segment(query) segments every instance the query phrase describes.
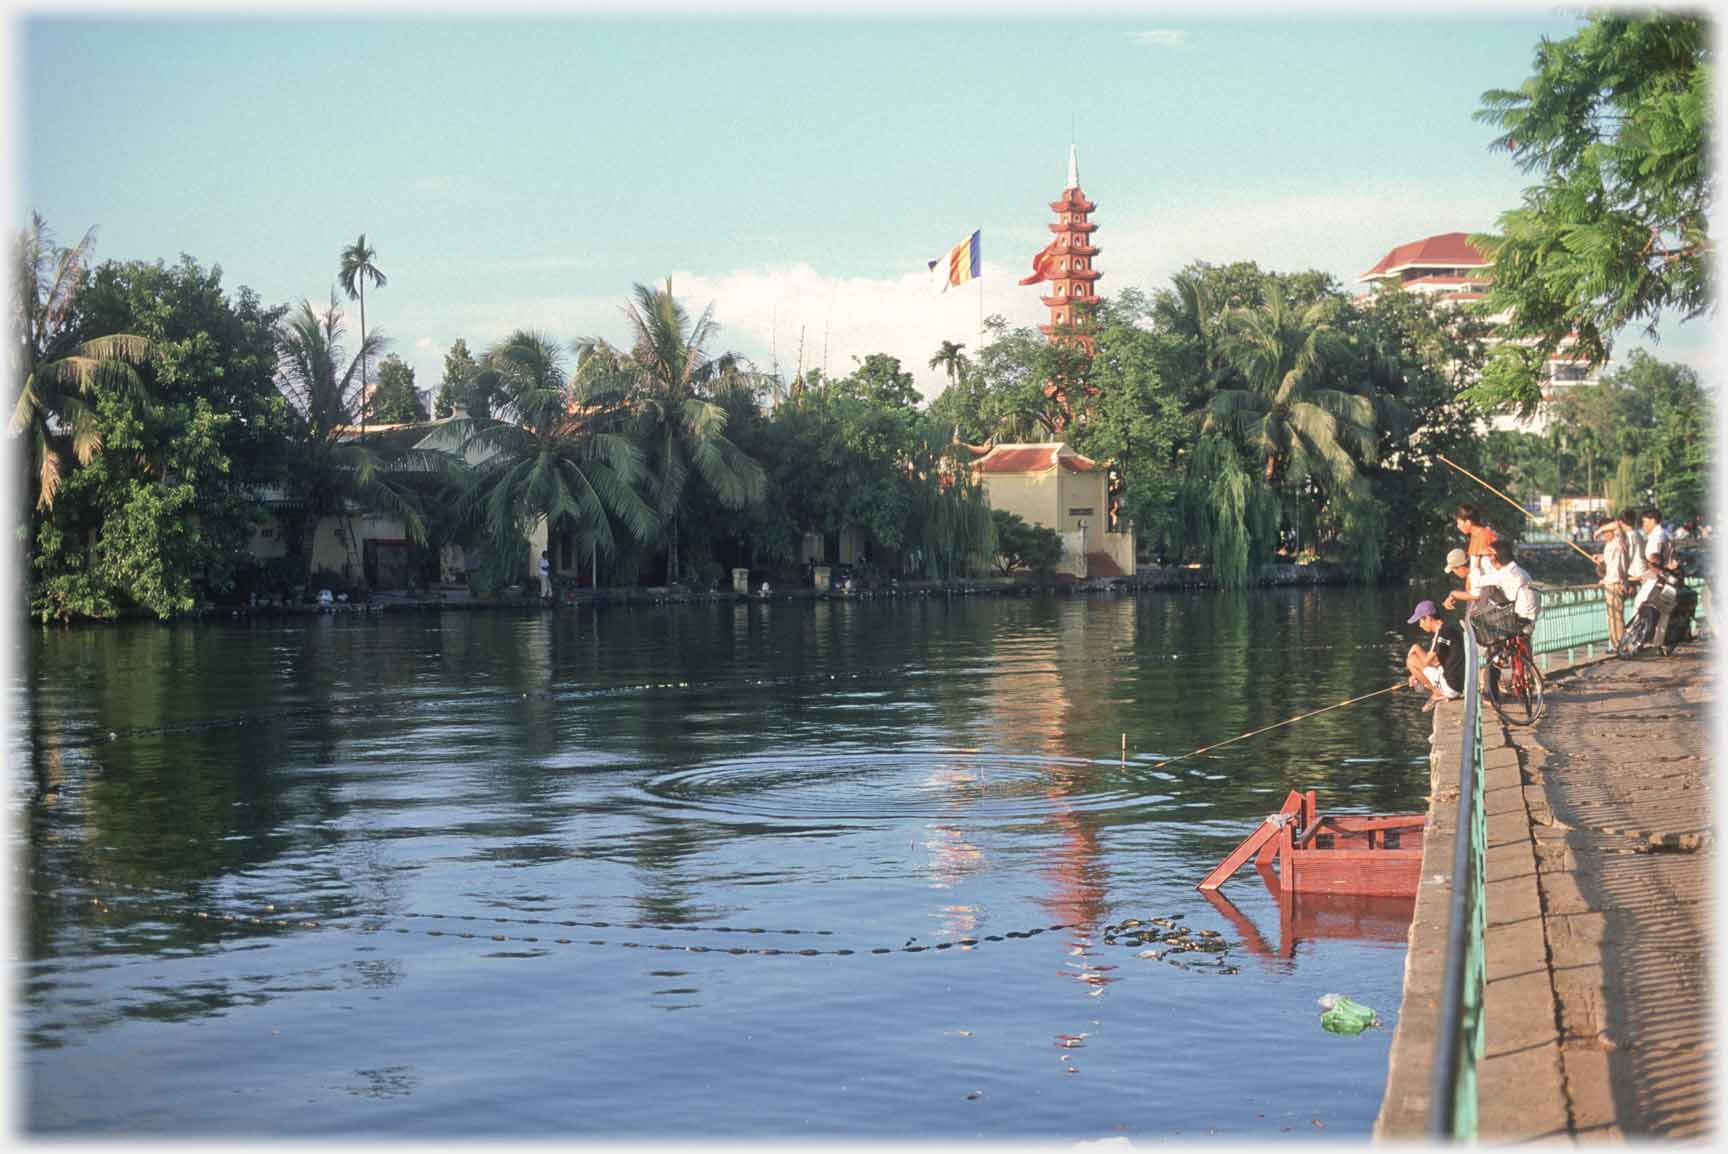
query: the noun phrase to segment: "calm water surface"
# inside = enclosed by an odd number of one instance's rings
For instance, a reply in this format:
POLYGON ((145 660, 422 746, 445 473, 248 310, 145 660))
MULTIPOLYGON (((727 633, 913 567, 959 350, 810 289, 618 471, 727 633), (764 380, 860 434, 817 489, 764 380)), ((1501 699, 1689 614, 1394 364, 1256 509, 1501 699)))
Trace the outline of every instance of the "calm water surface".
POLYGON ((1295 787, 1314 788, 1331 811, 1401 812, 1425 807, 1427 722, 1414 695, 1389 695, 1162 769, 1159 759, 1390 683, 1398 672, 1408 597, 1401 591, 1339 590, 1089 599, 834 603, 428 615, 28 632, 16 709, 40 748, 19 739, 14 760, 17 1039, 24 1123, 32 1132, 221 1135, 1056 1137, 1367 1135, 1383 1088, 1390 1028, 1347 1039, 1320 1031, 1315 998, 1337 989, 1396 1017, 1408 906, 1305 905, 1288 919, 1250 869, 1210 904, 1193 885, 1295 787), (1139 956, 1152 946, 1103 941, 1107 924, 1180 914, 1180 925, 1220 932, 1228 952, 1139 956))

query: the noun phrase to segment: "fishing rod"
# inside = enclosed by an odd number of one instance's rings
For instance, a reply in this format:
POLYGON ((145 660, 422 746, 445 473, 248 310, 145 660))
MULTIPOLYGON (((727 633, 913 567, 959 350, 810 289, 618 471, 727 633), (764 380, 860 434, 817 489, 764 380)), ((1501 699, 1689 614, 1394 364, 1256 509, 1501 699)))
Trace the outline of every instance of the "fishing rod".
POLYGON ((1160 761, 1157 766, 1161 768, 1174 762, 1192 757, 1290 724, 1382 695, 1406 687, 1409 681, 1405 679, 1394 683, 1388 687, 1284 720, 1255 730, 1160 761))
MULTIPOLYGON (((1441 454, 1436 454, 1438 459, 1468 477, 1504 500, 1528 519, 1536 521, 1536 517, 1510 496, 1441 454)), ((1577 551, 1593 564, 1597 563, 1597 558, 1570 540, 1565 538, 1565 543, 1577 551)))

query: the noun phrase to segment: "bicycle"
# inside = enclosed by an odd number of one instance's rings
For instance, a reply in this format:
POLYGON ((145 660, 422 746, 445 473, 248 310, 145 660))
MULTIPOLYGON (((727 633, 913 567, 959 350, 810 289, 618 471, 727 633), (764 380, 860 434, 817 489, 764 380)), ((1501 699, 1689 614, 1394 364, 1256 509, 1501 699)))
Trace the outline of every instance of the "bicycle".
POLYGON ((1524 726, 1534 724, 1543 714, 1545 707, 1543 677, 1530 648, 1527 635, 1521 631, 1511 636, 1494 642, 1486 650, 1488 697, 1498 715, 1509 724, 1524 726), (1500 675, 1504 672, 1507 676, 1503 687, 1500 675))

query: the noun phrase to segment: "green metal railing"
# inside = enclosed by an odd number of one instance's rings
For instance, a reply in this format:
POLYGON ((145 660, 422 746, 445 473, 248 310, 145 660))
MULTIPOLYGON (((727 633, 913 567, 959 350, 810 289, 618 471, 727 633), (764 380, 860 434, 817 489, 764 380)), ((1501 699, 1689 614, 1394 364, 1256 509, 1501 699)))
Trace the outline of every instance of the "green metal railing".
MULTIPOLYGON (((1548 655, 1564 651, 1568 662, 1576 660, 1581 648, 1587 657, 1593 657, 1598 647, 1606 648, 1609 638, 1604 591, 1599 584, 1540 589, 1540 611, 1531 638, 1531 648, 1546 669, 1548 655)), ((1629 620, 1633 597, 1627 596, 1623 610, 1629 620)))
POLYGON ((1477 1135, 1477 1069, 1484 1052, 1484 1024, 1486 908, 1485 876, 1486 832, 1481 702, 1478 684, 1479 653, 1471 631, 1464 630, 1466 666, 1458 803, 1442 999, 1430 1098, 1429 1136, 1437 1139, 1474 1141, 1477 1135))

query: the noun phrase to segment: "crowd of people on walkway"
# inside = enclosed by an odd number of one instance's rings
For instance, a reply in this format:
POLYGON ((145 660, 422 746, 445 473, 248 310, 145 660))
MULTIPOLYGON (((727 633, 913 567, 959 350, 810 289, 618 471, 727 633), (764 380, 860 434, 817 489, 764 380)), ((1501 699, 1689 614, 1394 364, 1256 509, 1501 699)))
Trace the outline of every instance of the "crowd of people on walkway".
POLYGON ((1451 590, 1439 607, 1431 600, 1420 601, 1408 621, 1430 635, 1429 644, 1414 643, 1405 657, 1411 687, 1429 693, 1424 709, 1430 710, 1441 701, 1459 698, 1464 690, 1464 651, 1462 631, 1465 616, 1475 618, 1488 635, 1508 637, 1520 635, 1528 637, 1540 613, 1540 598, 1529 572, 1515 561, 1513 543, 1499 536, 1474 505, 1462 504, 1455 511, 1454 525, 1466 541, 1466 547, 1451 549, 1445 560, 1445 573, 1462 583, 1462 587, 1451 590), (1468 608, 1458 620, 1448 622, 1440 610, 1453 610, 1462 604, 1468 608))
MULTIPOLYGON (((1497 534, 1472 504, 1460 504, 1453 520, 1466 545, 1448 552, 1444 573, 1461 583, 1438 604, 1427 598, 1417 604, 1406 624, 1418 626, 1429 638, 1408 648, 1405 664, 1411 688, 1428 693, 1424 710, 1462 695, 1465 681, 1464 624, 1476 628, 1478 638, 1507 639, 1521 635, 1528 641, 1541 610, 1541 597, 1528 571, 1515 561, 1513 543, 1497 534), (1448 620, 1443 611, 1466 607, 1458 619, 1448 620)), ((1670 622, 1678 600, 1673 591, 1679 584, 1674 535, 1663 524, 1659 509, 1626 509, 1596 530, 1595 537, 1603 542, 1603 551, 1596 559, 1607 617, 1610 653, 1626 657, 1651 644, 1665 656, 1671 651, 1670 622), (1632 598, 1632 621, 1647 617, 1627 646, 1627 599, 1632 598)))
POLYGON ((1672 584, 1678 572, 1673 536, 1663 525, 1659 511, 1653 507, 1638 511, 1627 507, 1615 519, 1604 523, 1595 534, 1605 545, 1598 562, 1605 602, 1611 648, 1619 653, 1626 635, 1625 600, 1632 595, 1634 620, 1648 605, 1655 618, 1642 644, 1655 644, 1665 656, 1672 649, 1668 643, 1669 625, 1677 599, 1666 594, 1663 586, 1672 584))

